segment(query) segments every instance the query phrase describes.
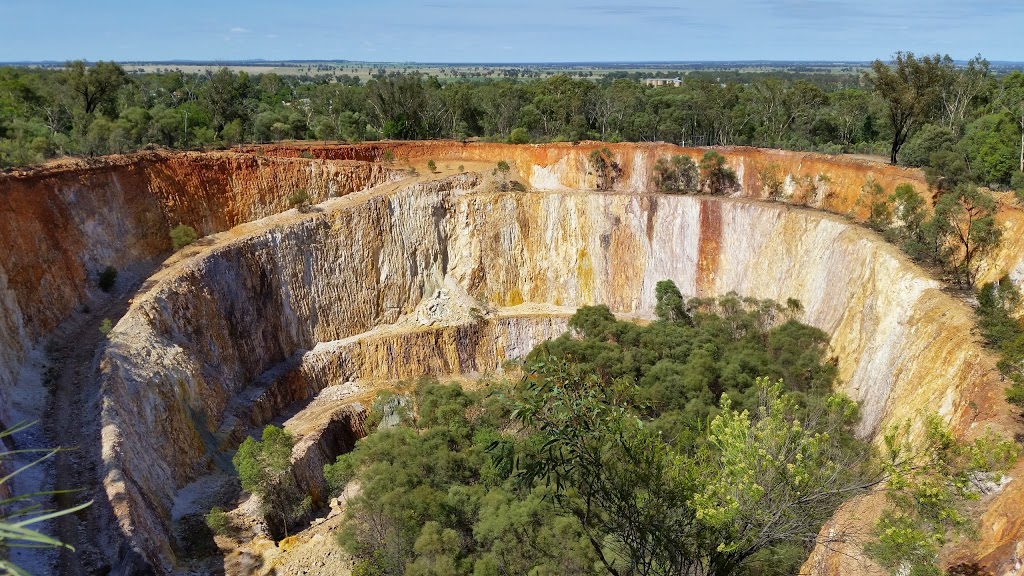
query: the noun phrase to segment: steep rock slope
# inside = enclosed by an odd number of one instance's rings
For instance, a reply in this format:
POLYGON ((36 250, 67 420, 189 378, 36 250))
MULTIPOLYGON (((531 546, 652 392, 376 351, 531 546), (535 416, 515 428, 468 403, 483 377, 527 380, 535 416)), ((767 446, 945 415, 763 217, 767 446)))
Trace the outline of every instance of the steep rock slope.
POLYGON ((83 302, 87 302, 99 271, 110 265, 120 269, 166 255, 170 249, 169 229, 181 222, 192 226, 204 235, 288 209, 287 195, 304 187, 314 203, 396 179, 395 170, 365 163, 260 157, 252 154, 177 154, 145 153, 103 161, 75 162, 0 177, 0 276, 0 420, 7 421, 11 402, 7 399, 27 350, 36 344, 83 302))
MULTIPOLYGON (((650 314, 656 281, 671 277, 687 295, 719 295, 731 291, 756 298, 799 299, 805 307, 805 321, 830 332, 845 390, 864 405, 863 434, 926 409, 936 410, 965 433, 983 424, 1006 430, 1013 426, 1002 403, 973 404, 978 388, 993 388, 992 363, 971 335, 971 312, 875 236, 836 218, 783 206, 749 201, 608 193, 542 192, 519 194, 478 192, 475 180, 463 177, 439 183, 413 186, 300 218, 269 219, 264 227, 181 264, 142 296, 115 329, 105 360, 104 456, 109 467, 106 489, 125 530, 152 561, 166 563, 173 551, 145 544, 150 537, 171 534, 167 513, 176 490, 212 468, 228 402, 261 374, 297 352, 325 342, 355 337, 413 315, 421 303, 452 282, 483 305, 512 306, 526 304, 568 308, 603 302, 619 313, 650 314)), ((467 364, 453 359, 440 369, 411 340, 400 356, 377 352, 364 355, 361 375, 390 374, 397 360, 406 374, 456 372, 467 364)), ((350 368, 330 370, 313 389, 342 383, 352 376, 350 368)), ((474 355, 472 341, 456 336, 450 355, 474 355)), ((329 364, 334 348, 318 346, 312 367, 329 364)), ((542 323, 543 334, 521 336, 536 341, 552 331, 542 323)), ((301 375, 297 389, 311 388, 301 375)), ((433 338, 423 344, 444 350, 433 338)))
MULTIPOLYGON (((151 280, 114 333, 103 360, 105 488, 128 542, 161 572, 175 568, 168 511, 176 489, 223 462, 221 451, 239 438, 232 408, 261 379, 284 396, 255 405, 244 427, 274 416, 281 406, 346 378, 379 378, 401 364, 406 374, 481 369, 521 355, 536 341, 562 329, 565 312, 581 304, 604 302, 621 312, 650 313, 654 281, 672 277, 688 295, 712 295, 734 290, 745 296, 801 299, 809 322, 829 331, 847 391, 865 403, 864 433, 924 410, 938 410, 967 435, 989 426, 1013 430, 990 359, 978 345, 969 309, 939 291, 937 284, 874 236, 842 220, 767 202, 647 195, 653 162, 661 155, 704 153, 665 145, 610 145, 623 171, 610 193, 577 192, 595 186, 586 158, 599 144, 524 146, 430 142, 335 146, 286 146, 203 154, 150 153, 0 176, 0 241, 13 248, 0 253, 0 417, 7 417, 11 391, 26 353, 93 292, 95 272, 107 265, 129 267, 168 253, 167 229, 181 221, 209 234, 283 211, 291 191, 306 187, 314 203, 397 179, 399 163, 510 161, 523 180, 545 193, 501 194, 478 190, 472 178, 329 201, 318 215, 284 215, 227 232, 151 280), (483 307, 536 307, 529 319, 489 318, 486 330, 466 323, 381 336, 377 330, 414 317, 439 290, 455 285, 483 307), (266 373, 295 360, 282 384, 266 373), (398 158, 396 165, 380 165, 388 151, 398 158), (441 344, 438 354, 425 354, 421 347, 441 344)), ((918 173, 860 161, 814 155, 740 148, 720 150, 740 175, 739 197, 763 199, 760 174, 769 167, 787 182, 782 200, 859 218, 864 216, 863 186, 872 179, 889 191, 903 181, 925 188, 918 173)), ((1020 507, 1016 481, 989 504, 980 547, 1002 562, 1021 539, 1021 527, 1005 514, 1020 507)), ((1002 249, 986 263, 985 276, 993 279, 1020 266, 1021 252, 1002 249)), ((1009 208, 1003 216, 1011 247, 1021 242, 1019 213, 1009 208)))

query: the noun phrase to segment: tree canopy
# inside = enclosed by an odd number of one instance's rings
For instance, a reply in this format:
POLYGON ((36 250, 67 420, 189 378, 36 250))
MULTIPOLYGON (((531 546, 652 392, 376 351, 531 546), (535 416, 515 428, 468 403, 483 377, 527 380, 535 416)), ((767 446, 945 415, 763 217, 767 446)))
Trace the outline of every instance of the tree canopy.
MULTIPOLYGON (((369 575, 460 575, 546 574, 671 575, 786 574, 795 572, 820 537, 820 527, 846 499, 876 487, 884 488, 891 501, 868 546, 871 556, 895 573, 934 573, 940 544, 972 528, 964 506, 978 495, 976 478, 996 478, 1017 456, 1017 445, 988 435, 970 444, 957 441, 937 417, 926 418, 924 439, 913 441, 908 423, 885 431, 885 443, 879 450, 857 440, 850 431, 859 418, 857 404, 829 390, 834 372, 824 355, 824 335, 792 319, 800 307, 733 298, 682 301, 683 317, 664 317, 646 326, 619 322, 605 306, 583 307, 570 319, 571 334, 538 346, 526 361, 524 379, 517 384, 487 381, 472 391, 423 378, 404 402, 387 393, 375 401, 369 421, 379 427, 324 471, 337 492, 355 484, 338 541, 356 560, 354 573, 369 575), (726 374, 777 372, 779 379, 754 376, 742 386, 699 377, 715 372, 726 374), (658 402, 650 389, 681 390, 672 401, 658 402), (731 365, 740 350, 750 359, 731 365)), ((678 290, 668 281, 660 284, 659 305, 676 312, 678 290)))
MULTIPOLYGON (((692 70, 679 73, 683 84, 674 88, 652 88, 641 83, 642 74, 616 73, 596 80, 563 73, 524 74, 501 78, 442 76, 376 71, 367 82, 352 76, 249 74, 226 69, 194 75, 177 71, 143 72, 110 63, 71 62, 62 68, 0 68, 0 166, 29 164, 64 154, 90 155, 125 152, 152 145, 174 148, 207 148, 290 139, 363 141, 387 138, 480 138, 517 143, 594 139, 608 141, 666 141, 688 145, 753 145, 836 153, 888 154, 891 160, 928 167, 932 154, 948 148, 978 166, 978 159, 996 159, 981 168, 979 183, 1024 189, 1024 116, 1020 103, 1020 72, 1003 75, 980 56, 960 65, 943 56, 899 53, 889 62, 876 61, 866 77, 851 69, 828 74, 786 70, 765 72, 692 70)), ((668 159, 659 171, 661 187, 667 191, 688 191, 708 181, 696 181, 691 166, 668 159)), ((614 158, 607 157, 595 173, 598 186, 608 187, 614 178, 614 158)))

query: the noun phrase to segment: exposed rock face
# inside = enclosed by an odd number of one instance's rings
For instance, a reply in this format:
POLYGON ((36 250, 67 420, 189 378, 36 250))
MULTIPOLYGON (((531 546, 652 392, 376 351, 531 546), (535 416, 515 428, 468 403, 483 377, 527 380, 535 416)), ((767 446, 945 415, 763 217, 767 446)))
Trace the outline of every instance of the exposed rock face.
POLYGON ((224 153, 202 154, 160 154, 148 153, 115 159, 109 162, 76 163, 0 177, 0 275, 0 419, 5 420, 10 404, 5 397, 14 384, 25 353, 95 291, 96 274, 107 266, 121 268, 167 254, 170 249, 169 229, 180 222, 191 225, 204 235, 288 209, 287 194, 304 187, 314 203, 396 179, 397 172, 386 167, 356 162, 328 162, 224 153))
MULTIPOLYGON (((0 391, 11 389, 25 351, 89 295, 89 275, 109 263, 118 267, 167 252, 167 229, 181 220, 208 234, 265 216, 270 218, 224 234, 155 275, 114 331, 102 361, 104 486, 128 543, 161 573, 177 568, 169 537, 174 493, 204 474, 229 465, 224 454, 248 431, 329 386, 351 382, 498 370, 505 360, 521 358, 536 342, 563 332, 567 315, 579 305, 605 303, 617 312, 644 316, 653 310, 655 282, 670 277, 687 295, 712 296, 734 291, 746 297, 801 300, 807 322, 829 332, 845 391, 864 405, 863 435, 926 410, 938 411, 963 433, 1014 430, 991 359, 978 344, 969 308, 939 291, 940 286, 876 236, 840 218, 771 202, 645 194, 655 159, 682 151, 672 146, 611 145, 624 170, 612 193, 575 192, 593 185, 585 164, 594 145, 533 147, 414 143, 312 148, 313 160, 298 158, 301 148, 265 148, 263 154, 151 154, 90 169, 58 170, 0 178, 0 238, 20 248, 0 255, 0 391), (376 165, 387 149, 414 160, 510 162, 539 193, 493 193, 480 188, 480 179, 468 175, 330 200, 315 214, 282 213, 289 192, 306 187, 315 202, 393 180, 397 171, 376 165), (50 259, 40 264, 32 250, 44 250, 50 259)), ((787 183, 783 199, 844 214, 863 217, 862 189, 869 176, 889 190, 902 181, 924 186, 914 172, 849 160, 747 149, 723 150, 741 177, 740 197, 761 198, 760 174, 776 167, 787 183)), ((983 534, 990 549, 1006 549, 1021 538, 1018 523, 992 520, 1000 526, 983 534)), ((1003 255, 989 266, 993 275, 1007 270, 1015 256, 1003 255)), ((321 465, 324 455, 311 449, 304 475, 321 465)), ((1016 490, 1014 482, 1000 498, 1002 507, 1016 490)))

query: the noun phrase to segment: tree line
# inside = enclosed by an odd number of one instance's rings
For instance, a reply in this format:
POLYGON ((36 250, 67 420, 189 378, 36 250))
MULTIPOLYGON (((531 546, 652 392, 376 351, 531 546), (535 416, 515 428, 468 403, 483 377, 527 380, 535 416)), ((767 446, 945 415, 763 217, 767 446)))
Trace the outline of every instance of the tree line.
POLYGON ((813 74, 694 71, 687 74, 681 88, 647 87, 634 75, 613 75, 593 81, 561 74, 544 79, 442 80, 418 74, 382 73, 365 83, 352 76, 325 77, 235 73, 226 68, 202 75, 179 72, 130 73, 114 62, 69 62, 61 69, 0 67, 0 166, 23 165, 66 154, 91 155, 125 152, 152 145, 174 148, 207 148, 290 139, 362 141, 379 139, 478 138, 515 143, 582 140, 627 141, 665 141, 688 145, 748 145, 838 153, 886 154, 893 161, 915 166, 960 162, 969 165, 983 185, 1024 187, 1024 72, 996 75, 981 56, 959 66, 948 57, 896 54, 890 62, 876 61, 866 73, 813 74))

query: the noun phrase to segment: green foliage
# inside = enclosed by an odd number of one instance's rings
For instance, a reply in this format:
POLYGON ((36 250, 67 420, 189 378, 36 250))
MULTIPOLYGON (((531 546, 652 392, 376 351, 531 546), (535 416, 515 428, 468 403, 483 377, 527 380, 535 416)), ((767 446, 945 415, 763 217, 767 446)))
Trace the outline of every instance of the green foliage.
POLYGON ((103 112, 111 115, 115 105, 118 92, 128 81, 127 73, 116 63, 99 61, 91 66, 80 60, 65 63, 65 70, 62 79, 70 92, 87 115, 96 112, 103 112))
POLYGON ((603 305, 581 307, 569 320, 568 325, 569 329, 586 338, 595 339, 602 339, 606 332, 616 324, 616 319, 607 306, 603 305))
POLYGON ((172 246, 175 251, 178 251, 194 242, 198 237, 195 229, 189 226, 182 224, 180 224, 170 231, 170 237, 172 242, 172 246))
POLYGON ((909 52, 897 52, 889 64, 876 60, 865 78, 885 102, 887 109, 887 119, 892 132, 890 151, 890 162, 896 165, 899 151, 910 136, 922 125, 937 115, 942 100, 942 89, 947 83, 954 65, 950 56, 928 55, 919 58, 909 52))
POLYGON ((258 496, 261 501, 261 510, 274 537, 286 535, 290 526, 308 514, 310 505, 309 497, 300 493, 296 485, 290 462, 294 441, 289 432, 269 424, 263 431, 261 441, 249 437, 241 444, 232 460, 237 472, 243 490, 258 496))
POLYGON ((704 155, 699 163, 700 186, 708 193, 715 195, 728 193, 734 191, 738 186, 736 173, 727 166, 725 157, 710 149, 704 155))
POLYGON ((497 161, 496 169, 500 174, 506 175, 510 172, 511 168, 508 162, 504 160, 497 161))
POLYGON ((782 380, 774 384, 761 378, 756 385, 762 397, 755 413, 733 411, 729 397, 723 396, 722 412, 710 422, 708 440, 698 458, 702 481, 691 502, 697 519, 712 531, 714 549, 704 552, 719 565, 735 566, 756 552, 773 546, 797 534, 812 536, 817 527, 824 523, 847 497, 865 490, 868 483, 863 452, 867 448, 853 441, 848 428, 859 419, 856 403, 840 395, 827 395, 803 421, 797 416, 800 412, 793 398, 785 396, 782 380))
POLYGON ((688 155, 674 155, 668 160, 658 157, 654 169, 654 185, 660 192, 671 192, 692 193, 697 191, 699 186, 699 175, 697 165, 688 155))
POLYGON ((384 394, 373 404, 382 425, 324 470, 335 492, 356 481, 361 489, 351 498, 337 541, 355 558, 354 574, 477 575, 522 574, 633 574, 638 575, 792 573, 802 564, 822 525, 845 499, 885 485, 892 501, 879 527, 875 559, 898 570, 887 558, 914 558, 914 573, 930 573, 936 549, 950 533, 971 531, 965 504, 975 496, 976 482, 995 481, 1017 455, 1016 445, 988 435, 972 444, 958 443, 936 417, 925 420, 924 440, 914 440, 906 427, 888 433, 883 454, 852 437, 852 426, 860 419, 857 404, 829 391, 836 369, 824 360, 826 335, 791 318, 801 306, 735 298, 683 301, 668 281, 657 290, 664 306, 688 314, 642 326, 617 321, 606 305, 581 308, 569 322, 572 334, 537 346, 526 362, 527 377, 514 389, 492 384, 475 392, 423 378, 407 398, 384 394), (387 411, 409 404, 414 417, 394 418, 387 411), (771 380, 758 376, 762 370, 779 374, 771 380))
POLYGON ((114 63, 71 63, 63 69, 0 66, 0 167, 31 164, 53 156, 133 151, 154 144, 175 148, 216 147, 283 139, 363 141, 384 138, 422 139, 475 137, 514 143, 600 139, 607 142, 656 140, 702 146, 751 145, 831 152, 877 153, 905 141, 900 160, 926 166, 940 150, 971 158, 981 172, 990 173, 978 181, 1006 185, 1003 171, 1011 149, 1019 149, 1020 129, 1024 124, 1020 74, 990 75, 987 62, 978 57, 962 67, 941 56, 921 58, 900 54, 889 64, 876 63, 866 86, 853 70, 691 70, 667 73, 685 77, 682 85, 671 90, 645 87, 641 81, 650 71, 614 72, 599 80, 527 69, 515 71, 442 71, 440 77, 380 70, 367 82, 345 74, 330 82, 312 74, 256 75, 224 69, 208 74, 167 71, 153 73, 127 72, 114 63), (982 119, 988 114, 1005 118, 997 125, 982 119), (960 145, 960 137, 971 137, 971 146, 960 145), (995 166, 974 161, 992 158, 995 166))
POLYGON ((685 458, 625 408, 613 401, 613 394, 594 374, 565 363, 537 364, 515 412, 525 428, 539 431, 540 446, 522 460, 520 478, 525 483, 545 482, 554 487, 556 509, 577 519, 608 573, 690 573, 699 563, 700 534, 693 534, 694 512, 688 505, 698 480, 697 471, 686 463, 685 458))
POLYGON ((288 205, 293 208, 299 209, 301 211, 309 206, 310 200, 309 194, 305 188, 298 188, 288 195, 287 198, 288 205))
POLYGON ((943 195, 935 206, 932 224, 935 243, 945 265, 962 287, 973 288, 977 270, 978 259, 998 245, 1001 237, 1001 230, 995 222, 996 204, 990 193, 970 184, 960 184, 954 190, 943 195))
POLYGON ((219 507, 214 507, 205 515, 205 521, 209 529, 215 534, 224 536, 229 534, 232 528, 231 520, 225 511, 219 507))
POLYGON ((998 246, 1001 240, 1001 230, 995 220, 996 204, 992 194, 973 185, 961 183, 954 189, 943 193, 936 205, 930 218, 928 219, 924 200, 909 183, 898 186, 884 206, 877 200, 872 205, 872 218, 868 221, 873 227, 882 231, 886 238, 900 247, 912 258, 920 262, 939 267, 963 288, 973 288, 980 258, 998 246))
POLYGON ((118 272, 116 268, 112 266, 108 266, 102 270, 98 276, 97 283, 98 287, 105 292, 110 292, 115 285, 118 274, 118 272))
POLYGON ((605 147, 591 152, 588 157, 589 166, 588 170, 588 174, 595 176, 598 190, 611 190, 622 173, 622 169, 609 148, 605 147))
POLYGON ((428 169, 433 173, 437 173, 437 166, 435 161, 433 160, 429 160, 427 164, 428 169))
POLYGON ((104 336, 108 336, 113 329, 113 325, 112 321, 108 318, 104 318, 101 323, 99 329, 100 333, 104 335, 104 336))
POLYGON ((443 385, 431 380, 421 380, 410 400, 415 402, 416 422, 409 420, 395 427, 379 428, 327 469, 330 474, 359 481, 361 490, 349 503, 345 522, 338 536, 339 543, 356 558, 355 574, 453 574, 526 573, 533 569, 539 574, 592 574, 593 554, 573 519, 556 515, 543 487, 520 489, 513 483, 511 467, 496 463, 499 454, 513 460, 521 448, 518 440, 502 431, 509 429, 508 389, 499 386, 491 391, 468 392, 453 384, 443 385))
MULTIPOLYGON (((732 410, 729 398, 723 398, 722 413, 713 420, 696 448, 666 444, 658 428, 646 426, 614 390, 585 368, 560 362, 538 365, 523 391, 515 413, 526 428, 539 431, 540 449, 521 460, 521 478, 554 486, 556 510, 576 516, 608 573, 640 574, 727 574, 741 571, 747 560, 776 547, 786 548, 813 536, 848 494, 864 491, 859 462, 865 450, 852 440, 847 428, 857 419, 856 404, 839 396, 824 397, 806 423, 795 419, 799 413, 812 414, 797 408, 796 399, 782 395, 782 386, 758 382, 762 402, 755 416, 732 410)), ((793 557, 793 570, 803 558, 793 557)))
POLYGON ((525 128, 517 127, 511 131, 508 140, 509 144, 528 144, 531 140, 529 133, 525 128))
POLYGON ((892 210, 884 194, 884 190, 880 183, 869 177, 862 188, 862 198, 867 198, 869 205, 869 216, 867 222, 872 229, 878 232, 883 233, 887 231, 891 225, 893 216, 892 210))
POLYGON ((929 245, 926 241, 924 226, 927 215, 925 211, 925 200, 916 191, 911 184, 902 184, 897 186, 894 192, 889 198, 892 216, 889 227, 884 233, 887 240, 897 245, 914 260, 923 260, 927 257, 929 245))
POLYGON ((662 280, 657 283, 655 289, 656 302, 655 313, 660 320, 672 322, 682 322, 689 323, 692 319, 687 311, 683 297, 675 283, 670 280, 662 280))
POLYGON ((240 445, 233 459, 243 489, 251 493, 262 495, 271 489, 279 477, 290 470, 290 459, 294 442, 289 433, 275 426, 269 425, 263 430, 262 442, 249 437, 240 445))
POLYGON ((1019 172, 1018 158, 1020 150, 1018 125, 1014 118, 1004 113, 985 115, 970 123, 959 146, 967 158, 975 179, 979 183, 991 186, 1010 186, 1013 175, 1019 172))
MULTIPOLYGON (((0 460, 9 471, 0 480, 0 487, 7 496, 3 502, 4 506, 0 511, 0 546, 5 552, 0 558, 0 570, 15 576, 31 576, 28 572, 9 559, 9 551, 15 548, 54 549, 61 548, 74 551, 74 547, 40 531, 48 521, 83 510, 91 505, 91 501, 68 508, 56 510, 46 508, 45 498, 68 494, 75 491, 49 491, 27 494, 14 492, 13 481, 19 474, 34 470, 58 453, 59 449, 0 450, 0 460), (20 457, 29 459, 27 463, 13 460, 20 457)), ((10 445, 13 436, 31 427, 32 423, 22 422, 0 432, 0 441, 5 446, 10 445)))
POLYGON ((1000 440, 991 432, 968 444, 957 441, 948 427, 938 416, 933 414, 924 420, 921 441, 912 441, 909 423, 886 431, 883 439, 884 449, 881 459, 887 483, 886 495, 892 506, 883 515, 876 528, 877 541, 864 548, 878 563, 894 572, 917 574, 939 574, 935 566, 940 548, 954 535, 971 535, 975 530, 967 509, 967 503, 979 499, 983 482, 999 482, 1001 473, 1009 469, 1019 456, 1020 448, 1011 441, 1000 440))
POLYGON ((770 163, 762 168, 758 174, 763 191, 766 197, 770 199, 777 200, 782 198, 784 191, 784 182, 781 167, 775 163, 770 163))
POLYGON ((906 166, 917 167, 922 167, 930 165, 932 155, 941 151, 954 149, 958 140, 952 129, 934 124, 927 124, 908 140, 906 144, 901 150, 899 155, 900 163, 906 166))
POLYGON ((1019 202, 1024 204, 1024 172, 1015 172, 1011 179, 1011 187, 1015 192, 1019 202))
POLYGON ((784 307, 770 301, 744 300, 731 295, 718 300, 692 300, 684 303, 672 282, 659 283, 662 321, 645 326, 616 321, 606 306, 583 307, 570 319, 569 325, 576 337, 565 336, 540 344, 527 356, 526 367, 558 360, 568 360, 614 385, 619 382, 637 382, 639 400, 669 438, 690 439, 701 421, 714 413, 721 393, 728 391, 734 402, 748 408, 756 406, 755 382, 758 376, 769 375, 774 379, 785 378, 793 390, 823 392, 830 388, 837 371, 826 355, 828 338, 823 332, 791 320, 797 307, 784 307))
POLYGON ((1000 352, 1001 358, 997 368, 1013 383, 1007 391, 1008 401, 1024 409, 1024 326, 1014 316, 1024 302, 1018 289, 1008 277, 1003 277, 999 282, 986 284, 980 288, 977 294, 978 306, 976 310, 979 325, 988 344, 1000 352))

